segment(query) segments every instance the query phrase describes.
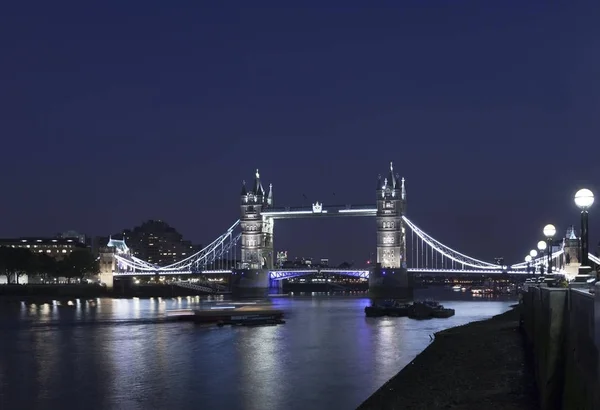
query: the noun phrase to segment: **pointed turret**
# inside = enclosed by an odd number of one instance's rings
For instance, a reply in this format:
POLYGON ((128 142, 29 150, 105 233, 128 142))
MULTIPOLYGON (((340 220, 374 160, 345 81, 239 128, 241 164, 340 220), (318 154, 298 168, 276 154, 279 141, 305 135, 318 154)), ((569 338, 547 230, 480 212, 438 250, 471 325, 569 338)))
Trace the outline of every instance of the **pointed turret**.
POLYGON ((256 171, 253 191, 256 196, 264 196, 265 193, 261 183, 260 178, 259 170, 257 169, 256 171))
POLYGON ((406 199, 405 179, 403 177, 401 180, 401 199, 405 201, 406 199))
POLYGON ((390 168, 388 180, 389 185, 391 189, 396 189, 397 185, 397 181, 395 176, 394 173, 393 162, 390 162, 390 168))
POLYGON ((379 174, 377 180, 377 186, 376 190, 379 191, 383 189, 383 185, 382 178, 381 174, 379 174))
POLYGON ((242 184, 241 196, 247 196, 246 181, 244 180, 243 179, 242 184))
POLYGON ((266 201, 268 205, 272 207, 273 205, 273 185, 271 182, 269 185, 269 192, 266 201))

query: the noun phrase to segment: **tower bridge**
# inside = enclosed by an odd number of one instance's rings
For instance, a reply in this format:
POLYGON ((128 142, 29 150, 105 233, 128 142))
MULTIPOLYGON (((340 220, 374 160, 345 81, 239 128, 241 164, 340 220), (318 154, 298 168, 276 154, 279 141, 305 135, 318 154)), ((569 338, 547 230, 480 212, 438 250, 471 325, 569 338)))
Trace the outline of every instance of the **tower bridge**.
MULTIPOLYGON (((459 252, 441 243, 421 229, 406 216, 407 204, 407 192, 404 178, 395 173, 391 162, 386 177, 378 176, 375 188, 374 204, 356 205, 347 204, 339 205, 324 204, 317 201, 309 206, 291 207, 275 207, 273 185, 269 184, 267 192, 264 188, 260 173, 256 171, 252 185, 248 186, 243 181, 240 194, 240 217, 222 234, 200 251, 168 266, 159 266, 133 256, 124 240, 111 239, 100 255, 101 281, 112 287, 114 277, 153 275, 164 276, 221 273, 230 273, 230 284, 234 293, 244 296, 260 296, 267 292, 272 281, 314 273, 314 269, 275 269, 274 226, 276 220, 302 218, 349 217, 374 217, 377 234, 375 265, 369 269, 319 270, 319 272, 358 277, 368 279, 370 292, 375 296, 398 297, 411 297, 413 274, 418 273, 436 274, 457 273, 473 274, 479 272, 490 275, 527 273, 529 267, 544 263, 541 257, 528 264, 517 264, 510 267, 480 260, 459 252)), ((561 261, 565 250, 561 247, 552 256, 561 261)))

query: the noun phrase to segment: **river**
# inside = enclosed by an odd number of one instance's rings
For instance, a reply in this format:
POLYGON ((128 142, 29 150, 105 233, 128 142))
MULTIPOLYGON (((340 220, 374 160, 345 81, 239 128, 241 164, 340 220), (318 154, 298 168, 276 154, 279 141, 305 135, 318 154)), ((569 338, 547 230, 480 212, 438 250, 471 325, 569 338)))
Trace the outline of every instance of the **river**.
POLYGON ((266 327, 201 327, 188 323, 158 323, 156 319, 164 316, 166 310, 198 306, 208 307, 219 302, 188 298, 162 299, 101 299, 90 302, 74 300, 72 305, 0 305, 0 409, 173 410, 201 409, 254 410, 319 410, 354 409, 406 365, 430 343, 430 335, 443 329, 490 317, 508 310, 514 299, 479 299, 449 290, 418 291, 417 298, 433 297, 457 311, 453 318, 418 321, 405 318, 365 318, 363 310, 370 300, 361 296, 299 296, 272 299, 272 304, 286 311, 286 324, 266 327))

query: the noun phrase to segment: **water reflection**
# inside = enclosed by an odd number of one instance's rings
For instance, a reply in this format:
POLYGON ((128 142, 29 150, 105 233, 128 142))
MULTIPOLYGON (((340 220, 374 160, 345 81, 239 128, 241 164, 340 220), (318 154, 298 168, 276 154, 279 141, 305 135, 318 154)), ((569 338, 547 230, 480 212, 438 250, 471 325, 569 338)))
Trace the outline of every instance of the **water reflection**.
POLYGON ((0 398, 3 409, 31 408, 40 409, 60 408, 113 409, 272 409, 353 409, 429 344, 429 335, 442 329, 491 316, 506 310, 511 301, 488 301, 440 300, 447 306, 456 309, 456 316, 443 320, 415 321, 405 318, 365 318, 363 308, 370 302, 365 298, 292 298, 273 299, 274 306, 290 313, 286 325, 270 327, 205 328, 186 323, 159 324, 146 320, 162 317, 166 310, 200 306, 207 308, 223 302, 222 298, 201 301, 194 298, 112 300, 108 299, 41 305, 2 306, 0 310, 0 398))

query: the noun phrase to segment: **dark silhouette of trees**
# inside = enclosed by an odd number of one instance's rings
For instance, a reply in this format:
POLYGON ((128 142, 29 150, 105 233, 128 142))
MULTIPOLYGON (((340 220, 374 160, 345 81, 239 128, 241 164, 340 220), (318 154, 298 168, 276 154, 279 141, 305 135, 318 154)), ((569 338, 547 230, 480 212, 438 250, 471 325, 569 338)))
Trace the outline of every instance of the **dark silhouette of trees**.
POLYGON ((97 274, 99 271, 99 263, 87 249, 78 249, 65 256, 62 260, 57 260, 44 253, 33 253, 30 249, 26 248, 0 247, 0 276, 5 276, 7 284, 18 284, 20 278, 24 275, 40 275, 44 282, 48 280, 52 277, 67 277, 70 284, 72 278, 82 278, 87 274, 97 274))
POLYGON ((34 268, 34 254, 28 249, 24 248, 0 247, 0 273, 6 277, 7 283, 12 283, 19 284, 19 278, 26 274, 31 273, 34 268))
POLYGON ((35 260, 35 267, 34 271, 42 278, 43 282, 49 281, 51 278, 59 276, 58 265, 57 260, 45 253, 37 253, 35 260))
POLYGON ((58 270, 61 276, 67 277, 69 284, 72 278, 76 278, 80 279, 84 277, 85 274, 97 274, 99 271, 99 263, 88 250, 83 249, 79 249, 72 252, 62 260, 58 262, 58 270))

